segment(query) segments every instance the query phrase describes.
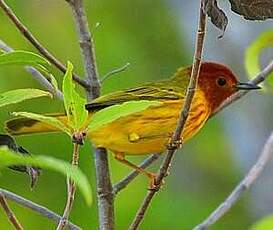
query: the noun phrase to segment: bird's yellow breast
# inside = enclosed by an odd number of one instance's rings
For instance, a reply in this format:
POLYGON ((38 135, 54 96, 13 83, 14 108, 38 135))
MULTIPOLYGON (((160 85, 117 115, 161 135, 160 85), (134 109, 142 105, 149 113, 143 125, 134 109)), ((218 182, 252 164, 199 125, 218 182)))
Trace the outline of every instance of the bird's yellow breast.
MULTIPOLYGON (((125 117, 120 118, 94 131, 90 130, 88 136, 94 142, 97 147, 103 147, 115 152, 121 152, 127 154, 140 154, 159 153, 164 151, 176 126, 182 106, 183 106, 184 100, 176 100, 162 101, 162 104, 158 106, 152 106, 143 111, 135 113, 125 117)), ((188 118, 182 136, 184 141, 190 138, 199 131, 209 117, 210 109, 205 98, 203 93, 199 90, 195 94, 188 118)))

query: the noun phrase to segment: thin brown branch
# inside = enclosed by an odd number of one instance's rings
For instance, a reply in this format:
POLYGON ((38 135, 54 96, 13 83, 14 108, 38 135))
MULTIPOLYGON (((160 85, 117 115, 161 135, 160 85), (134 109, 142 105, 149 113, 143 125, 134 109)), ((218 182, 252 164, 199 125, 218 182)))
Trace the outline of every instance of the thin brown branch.
MULTIPOLYGON (((89 102, 100 95, 100 86, 97 69, 96 63, 94 46, 85 11, 82 0, 66 0, 71 7, 74 17, 76 23, 76 27, 78 32, 79 40, 81 51, 83 57, 85 70, 86 74, 86 81, 88 85, 87 96, 89 102)), ((102 148, 97 148, 94 152, 95 163, 97 183, 97 193, 99 213, 99 228, 102 230, 110 230, 114 229, 114 198, 112 185, 111 181, 108 161, 108 157, 106 149, 102 148)))
POLYGON ((14 227, 17 230, 23 230, 23 228, 19 221, 17 219, 15 215, 11 209, 10 208, 5 198, 4 193, 3 195, 0 191, 0 204, 2 207, 8 218, 10 222, 14 227))
MULTIPOLYGON (((61 71, 64 73, 66 72, 66 68, 64 64, 63 64, 52 54, 41 44, 38 40, 28 29, 19 19, 9 6, 6 4, 4 0, 0 0, 0 6, 9 18, 14 24, 16 27, 29 42, 46 58, 47 58, 50 63, 51 63, 61 71)), ((80 79, 80 77, 73 73, 73 80, 83 87, 87 87, 86 83, 84 80, 80 79)))
POLYGON ((116 74, 123 72, 129 68, 130 64, 131 63, 126 63, 125 65, 119 68, 113 70, 109 72, 102 77, 100 81, 102 82, 106 80, 110 77, 116 74))
POLYGON ((245 177, 236 187, 223 203, 220 204, 209 216, 209 217, 200 224, 193 229, 196 230, 205 230, 207 229, 217 221, 225 214, 229 211, 232 206, 236 203, 242 194, 244 192, 249 189, 251 185, 255 182, 264 169, 266 165, 269 161, 271 158, 273 154, 273 134, 272 132, 265 144, 262 152, 256 162, 249 171, 246 175, 245 177))
MULTIPOLYGON (((70 178, 67 178, 67 192, 68 192, 67 196, 67 200, 64 212, 62 217, 57 227, 57 230, 63 230, 66 226, 68 223, 68 219, 73 206, 76 188, 75 182, 70 178)), ((72 166, 78 167, 79 155, 79 146, 81 146, 77 143, 74 143, 73 155, 72 160, 72 166)))
MULTIPOLYGON (((133 181, 139 174, 139 171, 135 170, 125 177, 120 181, 113 185, 113 190, 115 195, 123 189, 127 187, 127 185, 133 181)), ((157 160, 162 155, 160 154, 153 154, 143 161, 138 167, 142 168, 143 169, 147 168, 149 166, 157 160)))
MULTIPOLYGON (((54 221, 58 223, 61 219, 62 217, 50 210, 44 207, 18 195, 4 189, 0 189, 0 193, 4 195, 6 199, 11 200, 17 203, 38 213, 45 217, 54 221)), ((73 230, 80 230, 81 228, 70 222, 69 221, 68 226, 69 228, 73 230)))
POLYGON ((87 18, 84 6, 82 0, 66 0, 71 7, 74 17, 79 37, 79 43, 84 63, 85 72, 86 78, 88 99, 91 100, 99 96, 100 90, 100 83, 98 79, 98 75, 95 56, 95 51, 91 34, 89 27, 87 18))
POLYGON ((115 229, 115 225, 114 204, 114 195, 112 185, 110 178, 110 174, 108 160, 108 155, 105 148, 100 148, 95 150, 95 164, 97 180, 97 191, 99 218, 99 229, 102 230, 111 230, 115 229), (105 181, 104 179, 105 176, 105 181))
MULTIPOLYGON (((265 80, 271 74, 269 73, 273 73, 273 59, 257 76, 250 81, 248 82, 257 85, 265 80)), ((240 91, 236 93, 223 102, 223 104, 217 108, 211 116, 213 116, 217 113, 223 109, 236 101, 245 95, 250 91, 246 90, 244 91, 240 91)))
MULTIPOLYGON (((24 66, 25 70, 31 74, 35 80, 36 80, 46 89, 58 98, 58 99, 63 100, 63 95, 61 91, 57 89, 57 91, 54 87, 47 79, 44 75, 39 72, 36 68, 28 66, 24 66)), ((4 50, 6 52, 12 52, 13 50, 13 49, 0 39, 0 49, 4 50)))
MULTIPOLYGON (((196 41, 195 50, 190 81, 187 92, 185 102, 182 109, 181 108, 181 113, 178 121, 176 129, 172 138, 172 140, 168 148, 166 156, 159 170, 158 175, 156 179, 156 185, 159 189, 164 177, 166 176, 175 153, 181 143, 180 144, 181 135, 185 126, 186 122, 189 112, 190 107, 194 94, 197 84, 199 75, 201 59, 202 59, 202 54, 204 42, 205 33, 206 25, 206 15, 203 11, 203 0, 200 0, 199 19, 198 29, 196 37, 196 41)), ((149 191, 146 196, 133 221, 130 227, 131 230, 137 229, 139 225, 143 219, 148 207, 152 200, 158 189, 154 189, 149 191)))

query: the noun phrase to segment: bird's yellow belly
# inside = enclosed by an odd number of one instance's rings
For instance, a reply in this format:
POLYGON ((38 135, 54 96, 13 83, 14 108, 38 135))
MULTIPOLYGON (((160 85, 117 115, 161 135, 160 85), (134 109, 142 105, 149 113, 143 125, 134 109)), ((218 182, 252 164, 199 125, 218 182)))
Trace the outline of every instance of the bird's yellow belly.
MULTIPOLYGON (((127 154, 142 154, 159 153, 164 151, 176 126, 183 102, 181 99, 176 101, 168 101, 159 106, 149 108, 143 111, 120 118, 103 127, 93 131, 91 129, 88 135, 90 139, 94 142, 97 147, 103 147, 115 152, 121 152, 127 154)), ((182 137, 184 141, 190 138, 203 126, 209 115, 208 107, 199 100, 195 103, 192 103, 192 105, 189 116, 186 123, 186 126, 183 132, 182 137)))

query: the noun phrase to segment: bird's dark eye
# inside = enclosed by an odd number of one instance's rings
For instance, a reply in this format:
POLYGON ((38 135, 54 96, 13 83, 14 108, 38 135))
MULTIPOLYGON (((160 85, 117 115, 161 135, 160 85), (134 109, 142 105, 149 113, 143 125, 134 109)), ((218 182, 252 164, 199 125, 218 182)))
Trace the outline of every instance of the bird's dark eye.
POLYGON ((217 83, 219 86, 223 86, 226 85, 227 82, 225 78, 221 77, 217 79, 217 83))

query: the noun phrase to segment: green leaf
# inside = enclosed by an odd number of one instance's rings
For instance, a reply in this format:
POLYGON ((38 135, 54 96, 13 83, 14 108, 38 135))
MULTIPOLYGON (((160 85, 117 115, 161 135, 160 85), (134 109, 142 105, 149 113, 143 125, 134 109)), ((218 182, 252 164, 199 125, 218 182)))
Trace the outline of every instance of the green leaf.
MULTIPOLYGON (((269 47, 272 46, 273 48, 273 30, 270 30, 263 33, 247 48, 245 56, 245 66, 250 79, 257 75, 261 70, 259 59, 261 54, 264 49, 269 47)), ((273 74, 270 74, 272 75, 268 78, 271 85, 273 86, 273 74)))
POLYGON ((139 112, 146 109, 151 106, 158 106, 162 104, 161 102, 155 101, 141 100, 139 101, 131 101, 123 103, 118 105, 114 105, 101 110, 95 113, 92 117, 90 124, 89 123, 88 128, 90 131, 94 131, 102 126, 107 124, 122 117, 127 116, 131 114, 139 112))
POLYGON ((254 224, 249 230, 272 230, 273 228, 273 215, 268 215, 270 216, 267 216, 263 218, 254 224))
POLYGON ((67 162, 52 157, 44 156, 32 156, 20 155, 13 152, 6 147, 0 147, 0 166, 5 167, 3 166, 20 165, 30 165, 35 167, 39 167, 45 169, 49 169, 60 173, 73 179, 79 188, 89 206, 92 202, 91 187, 86 177, 79 168, 73 166, 67 162))
POLYGON ((1 54, 0 57, 0 66, 3 65, 27 65, 35 67, 47 73, 49 72, 46 67, 48 67, 51 65, 50 64, 46 59, 41 56, 31 52, 27 51, 17 50, 18 51, 14 51, 7 53, 1 54))
POLYGON ((28 118, 40 121, 41 122, 45 123, 51 126, 55 127, 61 131, 65 132, 66 133, 70 136, 72 135, 72 131, 62 122, 56 118, 54 117, 46 116, 44 115, 27 112, 13 112, 12 115, 17 116, 27 117, 28 118))
POLYGON ((52 97, 52 95, 48 92, 37 89, 16 89, 18 90, 13 90, 0 94, 0 107, 5 106, 10 104, 14 104, 28 99, 36 98, 45 96, 49 96, 52 97))
POLYGON ((68 61, 67 69, 63 81, 63 85, 64 103, 66 111, 66 113, 68 117, 68 123, 74 130, 79 130, 82 126, 86 120, 88 116, 88 112, 85 108, 86 100, 83 98, 76 92, 75 85, 72 78, 73 69, 73 65, 69 62, 68 61))
POLYGON ((46 75, 47 75, 49 80, 55 89, 58 89, 57 82, 55 78, 50 72, 47 68, 51 65, 49 61, 43 57, 37 54, 28 51, 16 50, 18 51, 7 52, 3 52, 5 53, 0 52, 0 66, 3 65, 26 65, 34 67, 41 71, 46 75))

